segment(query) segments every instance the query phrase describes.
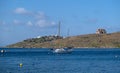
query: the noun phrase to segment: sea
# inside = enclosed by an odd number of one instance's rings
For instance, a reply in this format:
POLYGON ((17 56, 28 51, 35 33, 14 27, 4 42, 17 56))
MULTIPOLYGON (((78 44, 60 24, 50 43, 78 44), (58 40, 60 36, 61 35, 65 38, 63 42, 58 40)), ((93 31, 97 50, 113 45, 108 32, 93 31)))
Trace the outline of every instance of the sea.
POLYGON ((61 54, 53 53, 50 49, 46 48, 26 48, 0 48, 0 50, 5 50, 5 52, 4 53, 0 53, 0 73, 120 73, 120 48, 90 48, 84 49, 86 48, 74 49, 71 53, 61 54))

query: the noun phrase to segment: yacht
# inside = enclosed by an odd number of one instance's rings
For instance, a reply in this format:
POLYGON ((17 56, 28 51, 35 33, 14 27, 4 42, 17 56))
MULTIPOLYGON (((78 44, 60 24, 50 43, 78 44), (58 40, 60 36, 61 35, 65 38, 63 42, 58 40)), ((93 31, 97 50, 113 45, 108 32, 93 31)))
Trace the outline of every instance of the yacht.
MULTIPOLYGON (((53 51, 53 53, 71 53, 72 51, 72 47, 68 47, 64 48, 58 48, 52 49, 53 51)), ((58 35, 60 38, 60 23, 59 21, 58 31, 58 35)))
POLYGON ((3 53, 5 52, 5 50, 1 50, 0 52, 3 53))
POLYGON ((64 48, 58 48, 56 49, 55 50, 54 48, 53 53, 71 53, 72 51, 72 49, 64 48))

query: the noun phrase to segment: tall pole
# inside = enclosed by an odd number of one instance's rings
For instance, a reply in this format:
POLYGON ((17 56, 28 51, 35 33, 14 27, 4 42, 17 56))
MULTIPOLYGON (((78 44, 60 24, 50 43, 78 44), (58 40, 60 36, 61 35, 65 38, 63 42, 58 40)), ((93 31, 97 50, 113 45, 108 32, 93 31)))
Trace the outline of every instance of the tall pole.
MULTIPOLYGON (((60 26, 61 22, 59 20, 58 25, 58 37, 60 37, 60 26)), ((60 40, 59 42, 59 49, 60 47, 60 40)))
POLYGON ((67 37, 69 37, 69 34, 70 30, 68 29, 67 33, 67 37))
POLYGON ((58 36, 60 36, 60 26, 61 22, 59 20, 58 29, 58 36))

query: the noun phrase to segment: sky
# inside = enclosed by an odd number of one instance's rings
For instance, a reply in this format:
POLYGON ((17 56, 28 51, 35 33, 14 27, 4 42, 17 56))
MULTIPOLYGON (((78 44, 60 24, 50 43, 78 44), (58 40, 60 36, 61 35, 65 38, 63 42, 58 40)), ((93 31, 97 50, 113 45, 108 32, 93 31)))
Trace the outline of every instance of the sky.
POLYGON ((61 35, 63 36, 67 36, 68 29, 70 30, 69 35, 72 36, 78 35, 89 34, 95 33, 98 28, 104 28, 109 33, 116 32, 120 31, 120 0, 0 0, 0 46, 4 46, 18 42, 19 42, 26 39, 33 38, 39 36, 52 35, 56 35, 58 31, 58 23, 60 20, 61 24, 61 35))

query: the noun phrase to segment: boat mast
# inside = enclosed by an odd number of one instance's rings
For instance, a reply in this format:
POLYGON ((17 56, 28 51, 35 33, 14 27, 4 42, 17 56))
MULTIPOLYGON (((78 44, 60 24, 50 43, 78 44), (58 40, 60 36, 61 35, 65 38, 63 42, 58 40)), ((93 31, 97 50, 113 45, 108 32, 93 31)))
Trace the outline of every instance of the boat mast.
POLYGON ((69 34, 70 30, 68 29, 67 33, 67 37, 69 37, 69 34))
MULTIPOLYGON (((60 38, 60 26, 61 22, 59 20, 58 25, 58 38, 60 38)), ((61 48, 60 43, 60 39, 59 42, 59 48, 61 48)))
POLYGON ((58 27, 58 36, 60 36, 60 26, 61 22, 59 20, 58 27))

